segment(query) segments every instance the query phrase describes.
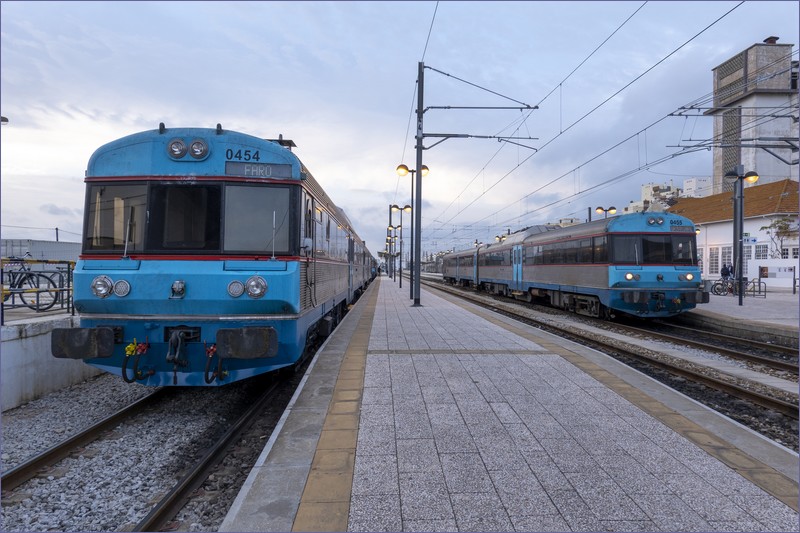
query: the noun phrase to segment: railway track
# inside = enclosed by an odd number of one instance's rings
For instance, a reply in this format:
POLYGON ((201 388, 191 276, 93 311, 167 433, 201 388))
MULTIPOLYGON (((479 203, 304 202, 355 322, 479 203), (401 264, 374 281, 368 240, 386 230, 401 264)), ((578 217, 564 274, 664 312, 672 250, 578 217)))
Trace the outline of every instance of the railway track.
POLYGON ((654 325, 678 332, 674 335, 653 329, 638 329, 648 335, 657 336, 673 341, 677 340, 693 346, 722 354, 732 358, 755 363, 769 368, 798 374, 798 351, 794 348, 742 338, 733 338, 729 336, 707 331, 699 332, 700 336, 707 340, 703 341, 691 339, 687 336, 697 336, 698 332, 693 328, 657 321, 654 325), (759 355, 726 348, 728 343, 750 347, 754 351, 769 355, 759 355))
POLYGON ((0 482, 4 491, 12 490, 22 484, 36 476, 38 472, 57 463, 78 449, 98 439, 106 432, 112 429, 124 421, 137 415, 164 398, 168 393, 167 389, 157 389, 156 391, 123 408, 65 440, 34 456, 20 464, 3 472, 0 482))
MULTIPOLYGON (((579 327, 557 325, 554 320, 532 318, 529 313, 521 313, 522 309, 531 310, 512 300, 491 297, 433 282, 423 281, 428 286, 468 300, 544 330, 583 344, 594 347, 628 363, 633 362, 635 367, 646 366, 655 369, 658 374, 668 374, 682 380, 693 382, 736 399, 735 403, 740 406, 743 401, 792 420, 795 428, 798 418, 798 404, 796 395, 785 394, 762 384, 756 386, 701 365, 687 364, 684 360, 658 353, 656 348, 646 349, 632 343, 612 339, 610 335, 584 334, 579 327)), ((783 370, 797 372, 797 364, 790 362, 785 364, 775 363, 776 359, 765 360, 752 355, 706 343, 702 343, 711 353, 729 357, 756 359, 760 365, 781 366, 783 370)), ((652 330, 637 328, 637 336, 650 339, 657 336, 652 330)), ((668 342, 684 345, 691 344, 682 336, 668 336, 668 342)), ((705 402, 717 405, 717 401, 705 402)), ((788 434, 796 433, 789 428, 788 434)), ((733 417, 729 411, 724 414, 733 417)))
POLYGON ((262 412, 274 397, 277 389, 282 385, 278 381, 273 381, 268 388, 202 456, 175 485, 172 489, 167 492, 144 518, 134 527, 132 531, 163 531, 167 525, 183 507, 190 497, 191 493, 197 489, 205 480, 227 451, 262 412))

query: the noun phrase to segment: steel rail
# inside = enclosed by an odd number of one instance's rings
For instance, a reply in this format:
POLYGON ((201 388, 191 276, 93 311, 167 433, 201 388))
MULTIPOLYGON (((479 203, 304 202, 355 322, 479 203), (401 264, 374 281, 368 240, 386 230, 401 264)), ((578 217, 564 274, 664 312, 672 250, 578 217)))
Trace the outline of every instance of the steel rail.
MULTIPOLYGON (((706 350, 710 352, 726 356, 734 359, 743 360, 755 363, 778 370, 792 372, 798 375, 798 363, 794 363, 778 359, 751 354, 746 353, 730 349, 661 332, 654 331, 627 325, 615 324, 615 326, 624 329, 641 334, 706 350)), ((727 341, 744 342, 748 341, 729 337, 728 336, 727 341)), ((690 330, 692 328, 684 328, 690 330)))
POLYGON ((165 526, 182 508, 188 499, 190 494, 204 482, 212 468, 221 460, 231 444, 250 426, 272 398, 275 390, 282 384, 274 380, 271 385, 258 400, 249 407, 237 420, 204 454, 194 465, 158 503, 132 530, 137 532, 154 531, 163 531, 165 526))
POLYGON ((51 447, 43 452, 4 472, 0 478, 3 491, 11 490, 34 477, 41 469, 55 464, 71 454, 73 450, 98 439, 102 433, 114 427, 120 422, 137 414, 163 396, 166 389, 157 389, 156 391, 142 398, 63 441, 51 447))

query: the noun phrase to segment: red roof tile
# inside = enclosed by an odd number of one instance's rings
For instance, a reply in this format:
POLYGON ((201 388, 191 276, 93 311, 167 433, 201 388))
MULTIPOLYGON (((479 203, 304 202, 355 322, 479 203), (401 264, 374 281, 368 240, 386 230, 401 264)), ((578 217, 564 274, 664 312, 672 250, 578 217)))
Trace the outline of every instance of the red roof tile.
MULTIPOLYGON (((744 188, 744 218, 781 214, 797 215, 799 211, 800 197, 798 193, 800 189, 798 181, 786 180, 744 188)), ((686 217, 698 224, 729 220, 733 220, 733 192, 723 193, 701 198, 679 198, 677 203, 669 208, 668 212, 678 214, 686 217)))

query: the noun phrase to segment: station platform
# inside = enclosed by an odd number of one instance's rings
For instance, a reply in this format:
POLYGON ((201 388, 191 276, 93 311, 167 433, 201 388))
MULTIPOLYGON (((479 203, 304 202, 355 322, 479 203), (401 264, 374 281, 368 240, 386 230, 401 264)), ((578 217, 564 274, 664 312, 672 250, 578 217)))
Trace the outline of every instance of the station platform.
POLYGON ((422 288, 421 306, 412 307, 408 289, 382 276, 375 281, 318 353, 219 531, 798 531, 798 454, 774 443, 598 352, 573 344, 482 309, 422 288))

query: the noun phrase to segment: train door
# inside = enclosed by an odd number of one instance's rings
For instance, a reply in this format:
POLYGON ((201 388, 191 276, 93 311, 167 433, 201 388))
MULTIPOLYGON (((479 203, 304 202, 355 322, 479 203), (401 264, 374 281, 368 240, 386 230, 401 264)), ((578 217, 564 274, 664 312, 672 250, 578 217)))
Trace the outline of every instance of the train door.
POLYGON ((356 266, 355 240, 348 235, 347 237, 348 247, 347 255, 348 261, 348 303, 352 302, 354 298, 354 270, 356 266))
POLYGON ((477 247, 473 255, 473 287, 478 288, 479 286, 479 273, 478 256, 478 252, 477 247))
POLYGON ((523 255, 523 245, 515 245, 512 249, 512 290, 521 290, 523 277, 522 275, 523 255))

